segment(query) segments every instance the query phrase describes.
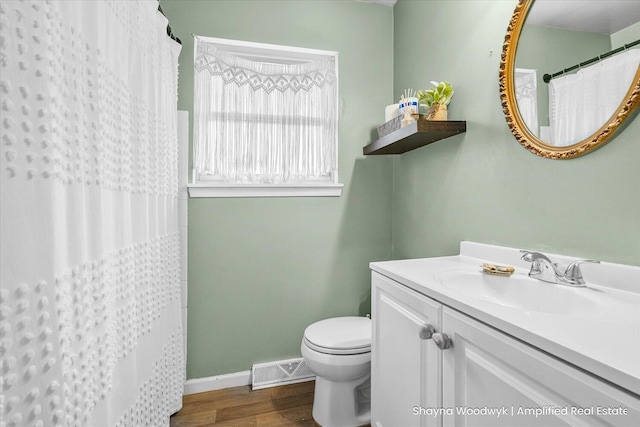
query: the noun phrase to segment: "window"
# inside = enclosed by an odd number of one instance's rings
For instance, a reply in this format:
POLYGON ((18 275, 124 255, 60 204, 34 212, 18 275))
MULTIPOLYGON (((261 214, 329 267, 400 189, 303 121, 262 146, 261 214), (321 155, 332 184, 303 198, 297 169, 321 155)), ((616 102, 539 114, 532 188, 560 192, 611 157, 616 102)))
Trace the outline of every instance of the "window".
POLYGON ((339 196, 343 187, 338 182, 337 160, 338 150, 338 52, 323 51, 195 36, 194 71, 194 183, 189 186, 191 197, 298 196, 339 196))

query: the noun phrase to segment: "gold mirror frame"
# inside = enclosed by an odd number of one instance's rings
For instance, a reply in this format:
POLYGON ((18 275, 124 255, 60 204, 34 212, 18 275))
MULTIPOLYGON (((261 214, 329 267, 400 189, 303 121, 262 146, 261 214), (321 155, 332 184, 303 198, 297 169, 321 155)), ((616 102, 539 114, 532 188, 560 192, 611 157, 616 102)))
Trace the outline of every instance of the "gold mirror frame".
POLYGON ((530 132, 519 112, 515 95, 515 81, 514 77, 515 63, 518 41, 528 12, 535 0, 519 0, 508 27, 502 51, 499 75, 499 82, 501 102, 507 124, 518 142, 529 151, 539 156, 552 159, 568 159, 580 156, 606 143, 629 117, 640 103, 640 66, 634 78, 635 84, 632 84, 617 110, 610 119, 591 136, 575 144, 562 147, 549 145, 530 132))

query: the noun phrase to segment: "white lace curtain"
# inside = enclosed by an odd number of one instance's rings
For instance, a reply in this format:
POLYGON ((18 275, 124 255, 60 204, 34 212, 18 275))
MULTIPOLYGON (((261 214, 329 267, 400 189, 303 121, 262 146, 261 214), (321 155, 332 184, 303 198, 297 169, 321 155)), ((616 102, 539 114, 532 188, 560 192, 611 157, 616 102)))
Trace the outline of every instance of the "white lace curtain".
POLYGON ((234 183, 287 183, 320 180, 329 181, 336 167, 337 115, 337 81, 334 56, 298 63, 278 63, 247 59, 196 37, 194 69, 194 167, 199 176, 207 175, 211 178, 234 183))
POLYGON ((640 49, 633 49, 605 59, 591 66, 582 69, 574 74, 564 76, 553 79, 549 85, 549 101, 551 136, 551 145, 570 145, 581 141, 590 136, 612 117, 630 87, 640 64, 640 49))
POLYGON ((0 92, 2 97, 1 156, 1 266, 0 355, 2 359, 1 425, 14 426, 169 426, 169 415, 180 408, 185 373, 181 319, 178 212, 176 107, 177 97, 177 63, 180 47, 166 35, 167 20, 159 13, 157 0, 102 1, 0 1, 0 92))

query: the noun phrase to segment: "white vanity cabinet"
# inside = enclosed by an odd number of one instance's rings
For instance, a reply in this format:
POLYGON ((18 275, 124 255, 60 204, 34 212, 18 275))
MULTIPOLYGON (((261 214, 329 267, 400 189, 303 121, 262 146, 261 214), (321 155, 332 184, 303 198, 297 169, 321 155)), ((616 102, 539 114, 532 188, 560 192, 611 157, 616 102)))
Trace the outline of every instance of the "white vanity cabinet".
POLYGON ((443 351, 442 381, 443 407, 466 409, 471 414, 473 409, 494 409, 494 415, 460 415, 456 413, 444 416, 444 426, 477 426, 481 425, 502 426, 572 426, 585 425, 640 426, 640 400, 633 396, 571 365, 461 313, 448 307, 443 307, 442 330, 451 338, 452 346, 443 351))
POLYGON ((442 353, 428 338, 430 327, 440 331, 440 324, 442 305, 383 276, 374 273, 372 292, 372 316, 373 320, 372 351, 372 426, 438 426, 438 420, 433 418, 417 418, 413 413, 413 407, 438 407, 442 406, 441 379, 442 353))
POLYGON ((373 331, 372 354, 372 426, 383 427, 438 426, 572 426, 585 425, 640 426, 640 402, 639 398, 559 359, 380 274, 372 272, 372 305, 373 331), (445 334, 451 339, 451 347, 440 350, 432 339, 420 339, 420 328, 427 323, 432 324, 438 333, 445 334))

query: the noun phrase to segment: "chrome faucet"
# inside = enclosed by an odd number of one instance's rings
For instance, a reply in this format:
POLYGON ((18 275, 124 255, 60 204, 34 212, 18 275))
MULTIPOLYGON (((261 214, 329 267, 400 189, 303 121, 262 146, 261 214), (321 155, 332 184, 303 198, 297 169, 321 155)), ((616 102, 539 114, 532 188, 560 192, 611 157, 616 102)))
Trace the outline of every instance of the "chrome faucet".
POLYGON ((542 253, 524 250, 519 251, 524 254, 520 259, 532 263, 529 276, 542 281, 576 287, 585 287, 586 285, 581 272, 580 265, 587 262, 594 263, 599 263, 599 261, 591 260, 581 260, 571 263, 564 272, 561 272, 557 264, 552 262, 547 256, 542 253))

